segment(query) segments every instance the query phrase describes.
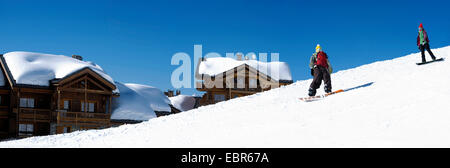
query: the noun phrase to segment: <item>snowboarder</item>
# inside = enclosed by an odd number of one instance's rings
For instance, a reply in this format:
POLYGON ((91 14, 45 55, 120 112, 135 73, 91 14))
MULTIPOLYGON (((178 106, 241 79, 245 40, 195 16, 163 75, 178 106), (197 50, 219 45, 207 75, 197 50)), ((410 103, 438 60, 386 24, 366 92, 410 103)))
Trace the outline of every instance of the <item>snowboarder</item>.
POLYGON ((422 63, 424 63, 426 62, 425 55, 425 50, 427 50, 434 62, 436 59, 436 58, 430 49, 428 36, 426 31, 424 29, 422 23, 421 23, 419 27, 419 30, 417 40, 417 45, 419 49, 421 52, 422 59, 422 63))
POLYGON ((309 66, 311 70, 311 75, 314 77, 312 82, 310 86, 308 95, 311 96, 315 96, 316 92, 316 89, 320 87, 322 80, 324 81, 324 89, 326 93, 330 93, 332 88, 331 83, 331 79, 330 75, 332 72, 332 68, 329 62, 327 54, 323 52, 321 46, 318 44, 316 47, 316 51, 311 57, 309 66))

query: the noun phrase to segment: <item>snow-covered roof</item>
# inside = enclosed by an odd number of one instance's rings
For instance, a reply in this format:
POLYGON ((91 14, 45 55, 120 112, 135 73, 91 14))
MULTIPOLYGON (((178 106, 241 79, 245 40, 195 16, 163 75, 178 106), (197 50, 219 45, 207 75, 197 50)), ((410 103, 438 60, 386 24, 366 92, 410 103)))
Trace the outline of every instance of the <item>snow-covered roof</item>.
POLYGON ((194 96, 184 95, 176 95, 178 96, 170 97, 169 98, 170 100, 172 105, 176 108, 182 111, 186 111, 190 110, 194 108, 196 103, 196 98, 195 100, 194 96))
POLYGON ((206 60, 200 62, 198 68, 198 72, 201 76, 203 74, 205 75, 214 76, 227 71, 233 68, 237 67, 241 65, 246 64, 264 74, 269 76, 273 79, 278 80, 292 80, 291 72, 289 67, 287 63, 283 62, 263 62, 255 60, 236 60, 232 58, 226 57, 215 57, 213 58, 206 58, 206 60))
POLYGON ((170 101, 166 95, 162 91, 157 88, 151 86, 138 84, 127 83, 123 84, 123 83, 116 82, 117 89, 120 91, 120 97, 116 98, 113 98, 113 110, 112 114, 111 119, 122 120, 131 120, 144 121, 153 118, 157 117, 155 111, 171 112, 170 101))
POLYGON ((29 52, 10 52, 3 55, 5 61, 13 78, 16 82, 16 84, 37 85, 40 86, 49 86, 49 81, 53 79, 60 79, 65 77, 75 72, 84 68, 89 68, 101 76, 112 84, 114 84, 114 80, 110 76, 106 74, 100 66, 92 62, 78 60, 68 56, 60 55, 45 54, 29 52))

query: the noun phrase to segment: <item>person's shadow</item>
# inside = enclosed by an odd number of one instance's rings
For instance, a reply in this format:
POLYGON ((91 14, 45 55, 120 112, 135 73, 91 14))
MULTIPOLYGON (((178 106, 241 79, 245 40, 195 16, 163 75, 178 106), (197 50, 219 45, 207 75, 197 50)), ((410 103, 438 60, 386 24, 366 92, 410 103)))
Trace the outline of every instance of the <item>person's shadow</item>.
POLYGON ((375 82, 370 82, 368 83, 354 87, 345 89, 343 89, 345 93, 346 92, 352 90, 361 88, 370 86, 375 82))
MULTIPOLYGON (((370 82, 368 83, 354 87, 351 88, 343 89, 345 93, 346 92, 352 90, 366 87, 370 86, 375 82, 370 82)), ((306 102, 311 102, 321 100, 322 98, 318 99, 314 99, 305 101, 306 102)))

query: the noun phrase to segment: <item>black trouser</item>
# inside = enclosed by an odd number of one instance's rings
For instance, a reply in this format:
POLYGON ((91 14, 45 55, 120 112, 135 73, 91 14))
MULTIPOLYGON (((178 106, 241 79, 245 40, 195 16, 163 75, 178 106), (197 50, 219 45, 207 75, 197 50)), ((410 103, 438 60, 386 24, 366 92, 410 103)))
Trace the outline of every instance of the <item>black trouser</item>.
POLYGON ((312 83, 311 82, 310 88, 314 89, 315 90, 320 87, 322 80, 324 81, 325 85, 325 90, 331 90, 331 79, 330 74, 327 68, 320 66, 316 66, 314 69, 314 77, 312 83))
POLYGON ((434 59, 436 59, 430 48, 429 44, 427 43, 423 44, 422 46, 422 44, 419 46, 420 52, 421 50, 422 62, 426 62, 425 55, 425 49, 426 49, 434 61, 434 59))

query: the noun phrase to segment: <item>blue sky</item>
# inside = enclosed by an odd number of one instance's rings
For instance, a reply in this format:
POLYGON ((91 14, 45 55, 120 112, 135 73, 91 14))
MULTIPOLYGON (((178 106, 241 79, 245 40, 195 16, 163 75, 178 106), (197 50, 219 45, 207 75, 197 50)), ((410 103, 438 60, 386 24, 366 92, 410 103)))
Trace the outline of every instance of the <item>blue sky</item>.
MULTIPOLYGON (((147 84, 165 90, 172 88, 170 81, 172 71, 179 67, 170 64, 172 55, 178 52, 185 52, 193 57, 193 45, 198 44, 203 45, 203 53, 217 52, 223 55, 227 52, 279 53, 281 61, 289 63, 294 81, 310 78, 308 64, 309 58, 318 42, 324 50, 329 56, 335 71, 351 68, 376 61, 390 59, 418 51, 416 46, 417 26, 422 22, 429 35, 431 48, 436 48, 449 45, 450 39, 450 1, 443 0, 413 1, 299 1, 253 1, 249 0, 235 1, 121 1, 115 0, 105 1, 101 0, 91 1, 78 0, 74 1, 52 1, 0 0, 0 53, 14 51, 27 51, 68 55, 77 54, 100 65, 117 81, 147 84)), ((196 93, 194 89, 182 89, 183 94, 196 93)))

